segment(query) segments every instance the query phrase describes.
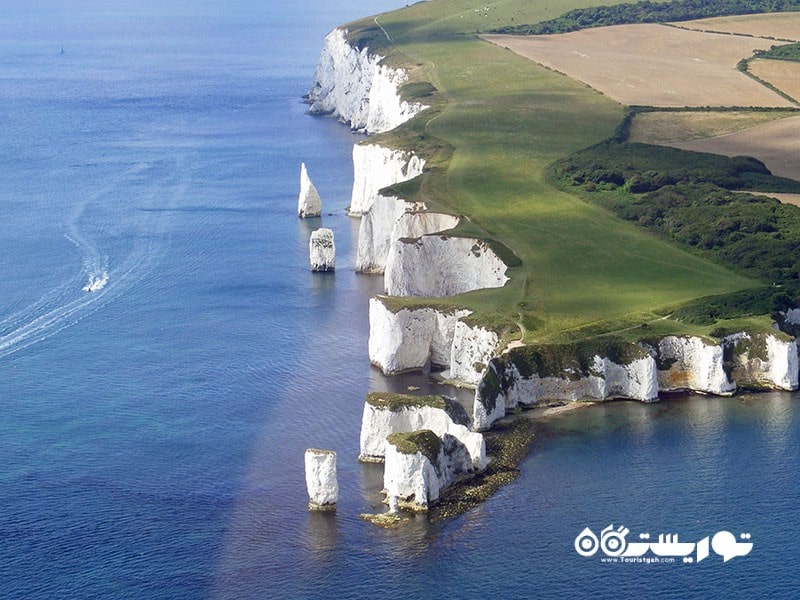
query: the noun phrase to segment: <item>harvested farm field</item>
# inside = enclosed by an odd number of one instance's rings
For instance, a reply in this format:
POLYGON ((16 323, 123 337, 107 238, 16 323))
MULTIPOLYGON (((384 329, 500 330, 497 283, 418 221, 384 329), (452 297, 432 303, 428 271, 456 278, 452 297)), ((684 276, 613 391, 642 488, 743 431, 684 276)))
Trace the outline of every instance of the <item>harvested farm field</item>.
POLYGON ((800 63, 783 60, 770 60, 758 59, 749 63, 749 72, 772 85, 795 100, 800 100, 800 63))
POLYGON ((700 140, 664 144, 683 149, 732 156, 752 156, 764 162, 774 175, 800 180, 800 157, 797 153, 797 141, 800 137, 800 115, 762 124, 731 134, 700 140))
POLYGON ((663 145, 721 136, 750 128, 763 123, 787 118, 787 113, 783 111, 666 111, 644 112, 635 116, 629 132, 629 141, 663 145))
POLYGON ((704 31, 713 31, 767 38, 775 38, 769 40, 770 45, 778 43, 774 40, 783 40, 800 41, 800 12, 775 13, 748 15, 702 19, 687 22, 675 23, 678 27, 704 31))
POLYGON ((735 66, 743 58, 750 57, 755 49, 767 49, 774 42, 751 37, 701 32, 654 24, 636 24, 589 29, 558 35, 524 36, 486 35, 484 39, 513 51, 531 60, 585 83, 622 104, 664 107, 707 106, 786 107, 794 105, 776 93, 738 71, 735 66))

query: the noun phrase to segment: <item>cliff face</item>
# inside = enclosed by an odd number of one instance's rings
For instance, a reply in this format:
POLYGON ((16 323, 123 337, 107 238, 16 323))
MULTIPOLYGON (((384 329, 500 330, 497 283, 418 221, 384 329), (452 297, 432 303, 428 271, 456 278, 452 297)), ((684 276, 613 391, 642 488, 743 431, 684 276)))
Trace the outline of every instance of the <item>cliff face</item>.
POLYGON ((354 216, 358 216, 368 211, 373 204, 380 190, 394 184, 410 180, 422 174, 425 163, 424 159, 409 151, 398 150, 382 146, 378 144, 362 142, 353 146, 353 166, 354 172, 353 187, 349 212, 354 216))
POLYGON ((517 348, 491 361, 478 386, 473 407, 473 428, 479 431, 489 429, 495 421, 505 416, 507 410, 520 406, 529 406, 545 401, 563 400, 568 401, 584 400, 595 401, 622 398, 651 402, 658 399, 656 362, 648 353, 635 345, 623 343, 624 357, 618 352, 610 352, 615 358, 602 354, 602 349, 560 346, 541 350, 529 347, 517 348))
POLYGON ((742 388, 792 390, 798 389, 798 350, 797 341, 784 339, 774 334, 754 334, 740 333, 724 339, 725 353, 729 358, 731 375, 737 386, 742 388))
POLYGON ((395 312, 389 309, 381 297, 370 299, 369 320, 370 324, 369 349, 370 362, 388 375, 423 369, 429 360, 434 367, 447 370, 446 376, 469 385, 477 385, 488 362, 499 350, 500 339, 496 333, 479 326, 471 326, 460 320, 471 313, 467 309, 449 311, 432 307, 404 308, 395 312))
POLYGON ((338 485, 336 461, 336 453, 328 450, 307 449, 304 456, 306 481, 309 498, 309 507, 313 510, 324 510, 335 507, 338 500, 338 485))
POLYGON ((497 333, 481 326, 471 326, 460 320, 455 324, 452 346, 451 346, 449 378, 473 386, 477 386, 490 360, 497 354, 500 343, 500 339, 497 333))
POLYGON ((509 409, 522 405, 532 405, 545 401, 605 400, 615 398, 635 399, 648 402, 657 400, 659 392, 689 391, 719 395, 732 395, 738 388, 794 390, 798 389, 799 362, 797 341, 781 334, 757 334, 737 333, 717 341, 707 340, 694 336, 667 336, 654 342, 643 342, 637 345, 623 342, 614 342, 604 348, 595 349, 591 343, 558 346, 517 348, 502 356, 492 359, 480 379, 473 408, 473 429, 486 430, 509 409))
POLYGON ((396 433, 410 432, 425 429, 431 430, 439 437, 449 434, 458 439, 465 447, 470 455, 472 467, 479 470, 485 468, 487 462, 484 438, 480 433, 470 431, 468 416, 461 406, 453 400, 441 397, 422 397, 403 395, 373 393, 369 395, 364 406, 360 439, 360 451, 359 460, 370 462, 379 462, 385 459, 387 436, 396 433))
POLYGON ((750 334, 742 332, 725 337, 716 343, 691 336, 682 337, 668 336, 659 341, 656 347, 650 347, 659 364, 659 391, 687 390, 718 395, 731 395, 739 388, 794 390, 798 388, 798 348, 795 340, 776 334, 750 334))
POLYGON ((378 194, 369 210, 362 216, 359 232, 357 249, 356 270, 365 273, 384 273, 389 255, 396 251, 396 245, 404 238, 417 238, 424 235, 453 228, 460 220, 454 216, 438 213, 427 212, 424 203, 406 201, 397 197, 378 194))
POLYGON ((715 344, 694 336, 679 337, 675 336, 667 336, 654 345, 653 350, 659 365, 658 378, 659 390, 667 392, 683 390, 687 390, 718 395, 729 395, 735 391, 736 385, 727 375, 724 365, 724 350, 722 344, 715 344))
POLYGON ((395 313, 388 308, 380 298, 371 298, 369 306, 370 335, 368 344, 370 361, 387 375, 422 369, 430 359, 433 366, 446 367, 450 365, 452 347, 456 323, 459 318, 468 314, 467 310, 444 312, 429 307, 401 309, 395 313))
POLYGON ((327 228, 320 228, 312 232, 309 241, 309 257, 312 271, 318 272, 335 271, 335 249, 334 234, 332 230, 327 228))
POLYGON ((446 434, 440 438, 428 429, 408 434, 395 434, 388 437, 384 473, 384 485, 391 509, 401 506, 413 510, 425 510, 439 499, 441 491, 459 477, 472 471, 472 461, 464 445, 453 436, 446 434))
POLYGON ((419 103, 411 103, 401 100, 398 89, 408 80, 404 70, 392 68, 382 64, 383 57, 370 53, 367 48, 359 50, 348 43, 345 30, 336 28, 326 36, 315 74, 313 85, 308 95, 312 114, 330 114, 349 125, 352 129, 369 133, 378 133, 391 130, 408 120, 426 107, 419 103))
POLYGON ((484 241, 470 238, 452 237, 441 235, 429 235, 416 239, 403 238, 396 244, 388 257, 385 273, 385 285, 387 294, 397 296, 446 297, 484 288, 501 287, 509 280, 505 275, 507 267, 484 241))

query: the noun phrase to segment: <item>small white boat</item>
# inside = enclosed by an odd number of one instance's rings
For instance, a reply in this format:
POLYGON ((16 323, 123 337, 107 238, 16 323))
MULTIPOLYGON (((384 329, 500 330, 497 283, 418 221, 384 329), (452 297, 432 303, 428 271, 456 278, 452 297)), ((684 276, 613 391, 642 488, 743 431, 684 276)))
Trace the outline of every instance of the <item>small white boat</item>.
POLYGON ((85 286, 81 289, 86 292, 93 292, 98 291, 104 287, 108 281, 108 277, 107 273, 103 273, 102 275, 98 276, 94 276, 90 277, 85 286))

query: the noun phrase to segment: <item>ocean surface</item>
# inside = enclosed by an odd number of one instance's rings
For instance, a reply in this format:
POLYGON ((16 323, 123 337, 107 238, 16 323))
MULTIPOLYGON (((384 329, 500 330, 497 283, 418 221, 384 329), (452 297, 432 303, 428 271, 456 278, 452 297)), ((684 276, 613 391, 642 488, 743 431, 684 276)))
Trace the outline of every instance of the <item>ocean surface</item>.
POLYGON ((422 516, 400 530, 382 530, 360 520, 359 513, 380 511, 381 467, 356 462, 363 397, 372 389, 440 391, 423 376, 386 379, 368 365, 367 297, 380 291, 381 280, 352 272, 358 222, 346 216, 352 179, 351 148, 360 138, 331 119, 307 116, 304 102, 324 34, 339 23, 405 4, 394 1, 299 2, 75 0, 70 2, 5 0, 0 16, 0 241, 0 598, 301 598, 758 597, 800 597, 797 553, 800 548, 800 418, 797 395, 774 393, 731 398, 681 397, 653 405, 621 402, 583 408, 541 425, 520 478, 477 509, 452 520, 429 525, 422 516), (753 545, 746 555, 723 557, 714 551, 701 562, 610 562, 576 552, 575 539, 587 527, 596 535, 609 525, 629 528, 628 542, 667 533, 692 543, 725 530, 753 545), (336 515, 308 513, 302 453, 309 446, 335 449, 339 456, 340 501, 336 515), (336 275, 309 272, 307 238, 320 224, 335 230, 337 250, 336 275), (325 213, 320 220, 298 220, 295 210, 302 160, 323 197, 325 213))

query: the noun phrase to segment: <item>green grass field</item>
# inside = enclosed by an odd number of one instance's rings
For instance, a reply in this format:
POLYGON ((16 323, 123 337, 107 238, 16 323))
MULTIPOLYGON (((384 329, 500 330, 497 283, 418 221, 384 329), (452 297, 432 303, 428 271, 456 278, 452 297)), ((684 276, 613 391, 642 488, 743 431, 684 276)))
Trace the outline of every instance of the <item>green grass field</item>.
POLYGON ((583 85, 479 39, 474 33, 514 22, 531 22, 555 17, 571 8, 609 3, 554 0, 533 3, 520 0, 493 1, 489 11, 475 12, 478 3, 465 0, 431 0, 378 18, 391 43, 371 18, 350 26, 354 36, 388 54, 390 63, 408 66, 415 80, 433 83, 437 106, 383 138, 407 146, 415 139, 429 151, 438 144, 451 149, 419 185, 406 186, 403 191, 428 201, 431 207, 468 216, 461 232, 500 241, 521 259, 521 265, 509 270, 512 279, 503 289, 478 291, 458 297, 456 301, 480 313, 515 320, 524 331, 526 341, 559 341, 589 337, 613 331, 635 336, 641 323, 650 323, 650 332, 708 332, 659 317, 658 312, 696 298, 762 285, 757 282, 674 246, 600 208, 552 187, 544 178, 545 167, 554 161, 610 137, 624 115, 624 107, 583 85))

